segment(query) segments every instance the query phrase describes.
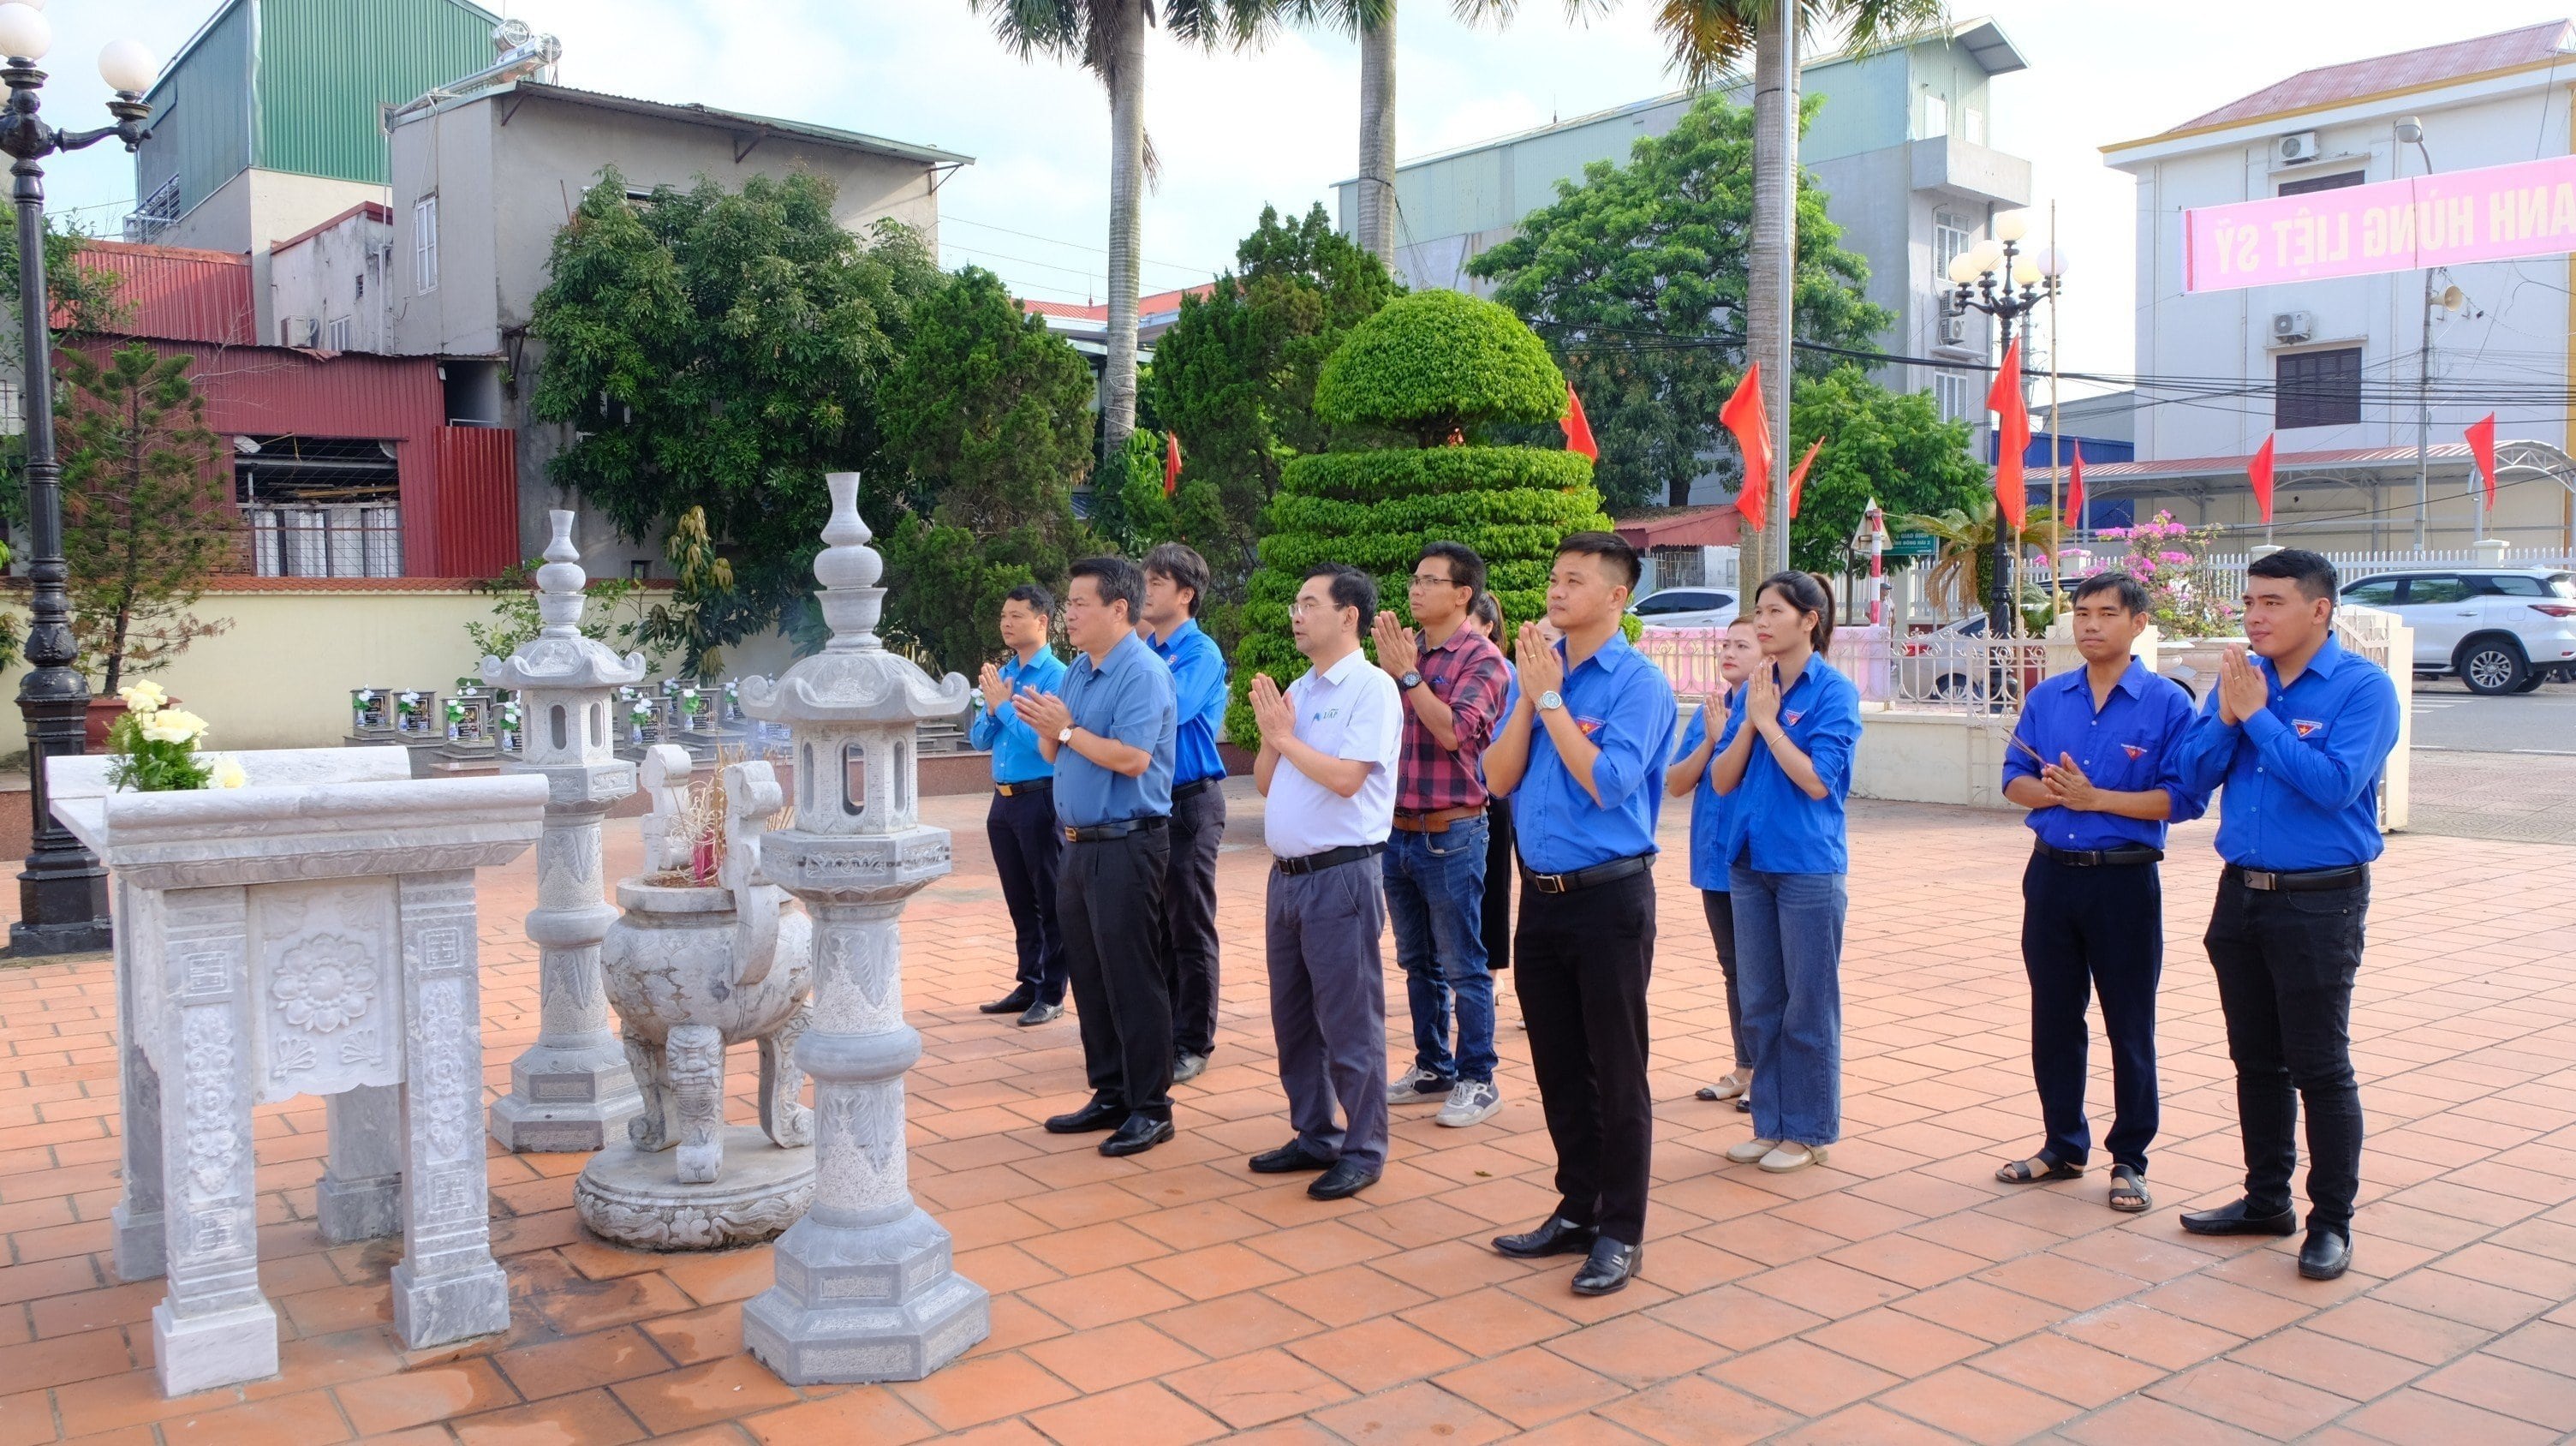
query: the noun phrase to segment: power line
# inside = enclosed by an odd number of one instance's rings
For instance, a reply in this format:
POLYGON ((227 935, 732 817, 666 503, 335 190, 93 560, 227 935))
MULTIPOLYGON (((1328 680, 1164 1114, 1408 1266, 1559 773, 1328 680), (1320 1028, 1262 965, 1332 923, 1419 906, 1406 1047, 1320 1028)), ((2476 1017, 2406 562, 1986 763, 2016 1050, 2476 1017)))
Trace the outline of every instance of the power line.
MULTIPOLYGON (((1104 256, 1109 254, 1106 249, 980 221, 943 211, 940 218, 943 224, 953 221, 962 224, 1104 256)), ((1221 269, 1162 262, 1140 258, 1140 265, 1187 272, 1193 275, 1216 276, 1221 269)))

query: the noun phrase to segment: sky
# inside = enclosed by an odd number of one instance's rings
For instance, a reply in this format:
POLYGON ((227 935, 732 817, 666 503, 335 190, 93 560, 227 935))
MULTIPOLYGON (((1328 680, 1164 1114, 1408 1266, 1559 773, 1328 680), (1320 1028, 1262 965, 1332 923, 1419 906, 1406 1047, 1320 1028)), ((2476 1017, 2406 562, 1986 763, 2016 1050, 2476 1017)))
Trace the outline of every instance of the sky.
MULTIPOLYGON (((1100 297, 1107 217, 1107 107, 1100 85, 1074 65, 1013 57, 962 0, 490 0, 490 7, 562 38, 561 83, 673 102, 695 102, 817 122, 975 156, 941 191, 943 262, 987 266, 1026 297, 1080 302, 1100 297)), ((2303 69, 2576 15, 2576 0, 2466 0, 2433 9, 2389 0, 2338 0, 2332 7, 2237 0, 1996 0, 1958 5, 1953 18, 1993 17, 2031 64, 1993 83, 1992 144, 2032 160, 2041 240, 2054 202, 2057 245, 2069 255, 2059 349, 2066 369, 2124 373, 2134 369, 2134 184, 2102 163, 2100 145, 2148 136, 2303 69)), ((1256 53, 1196 54, 1158 32, 1148 41, 1146 115, 1163 174, 1144 202, 1145 290, 1203 283, 1228 265, 1265 204, 1300 213, 1356 169, 1358 66, 1356 41, 1331 31, 1287 31, 1256 53)), ((1664 93, 1676 86, 1647 23, 1651 0, 1629 0, 1583 25, 1550 0, 1526 0, 1509 29, 1466 27, 1438 0, 1404 0, 1397 53, 1398 157, 1406 160, 1664 93)), ((167 58, 214 9, 215 0, 50 0, 56 40, 46 114, 61 125, 102 124, 105 92, 91 61, 108 39, 131 36, 167 58)), ((111 143, 51 166, 50 202, 111 235, 133 196, 132 164, 111 143)))

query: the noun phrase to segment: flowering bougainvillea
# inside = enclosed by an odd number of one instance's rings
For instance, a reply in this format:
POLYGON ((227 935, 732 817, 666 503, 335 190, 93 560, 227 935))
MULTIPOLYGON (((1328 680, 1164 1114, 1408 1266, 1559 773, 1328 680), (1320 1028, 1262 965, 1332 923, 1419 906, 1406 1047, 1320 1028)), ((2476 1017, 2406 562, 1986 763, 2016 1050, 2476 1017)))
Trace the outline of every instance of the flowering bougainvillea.
MULTIPOLYGON (((2127 549, 2121 557, 2091 557, 2099 566, 2125 569, 2147 586, 2152 599, 2154 621, 2165 637, 2233 637, 2241 631, 2240 607, 2220 594, 2202 560, 2216 534, 2214 529, 2194 530, 2174 520, 2169 512, 2160 511, 2151 519, 2131 527, 2097 529, 2092 536, 2127 549)), ((2069 564, 2080 567, 2087 558, 2084 553, 2062 554, 2069 564)))

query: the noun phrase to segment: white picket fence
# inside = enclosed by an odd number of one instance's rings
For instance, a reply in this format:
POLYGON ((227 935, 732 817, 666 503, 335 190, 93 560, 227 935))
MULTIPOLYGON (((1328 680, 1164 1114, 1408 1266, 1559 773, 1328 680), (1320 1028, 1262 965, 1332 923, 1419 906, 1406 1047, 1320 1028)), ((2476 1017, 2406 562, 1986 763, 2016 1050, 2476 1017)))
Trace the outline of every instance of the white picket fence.
MULTIPOLYGON (((2445 567, 2487 567, 2576 569, 2576 557, 2563 548, 2520 548, 2480 552, 2464 548, 2367 552, 2330 552, 2323 554, 2336 569, 2340 583, 2383 573, 2445 567)), ((2233 599, 2243 594, 2249 554, 2212 554, 2202 558, 2196 570, 2216 596, 2233 599)), ((2092 562, 2070 566, 2070 575, 2116 565, 2125 552, 2105 549, 2091 553, 2092 562)), ((2029 566, 2031 579, 2044 584, 2050 575, 2046 563, 2034 560, 2029 566)))

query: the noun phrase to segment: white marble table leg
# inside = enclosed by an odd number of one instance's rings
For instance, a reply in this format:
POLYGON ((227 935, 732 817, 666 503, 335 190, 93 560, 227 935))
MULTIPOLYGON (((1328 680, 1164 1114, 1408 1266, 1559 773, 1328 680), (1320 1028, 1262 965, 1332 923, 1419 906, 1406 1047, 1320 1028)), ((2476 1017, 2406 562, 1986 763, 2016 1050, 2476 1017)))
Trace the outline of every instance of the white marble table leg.
POLYGON ((398 879, 406 1041, 406 1107, 402 1113, 402 1190, 405 1203, 405 1256, 392 1272, 394 1324, 407 1347, 419 1349, 507 1329, 509 1309, 506 1278, 490 1254, 487 1181, 481 1124, 482 1059, 472 870, 404 874, 398 879))
POLYGON ((128 954, 134 939, 149 936, 149 927, 140 922, 137 914, 151 894, 126 887, 120 878, 116 885, 116 917, 127 925, 116 932, 122 1124, 122 1197, 112 1209, 114 1266, 119 1279, 130 1282, 162 1276, 166 1268, 160 1079, 139 1038, 148 1008, 128 954))
POLYGON ((161 1157, 170 1167, 164 1224, 168 1295, 152 1312, 156 1368, 165 1397, 271 1376, 278 1370, 277 1318, 258 1286, 252 1109, 257 1093, 246 985, 246 894, 240 887, 173 891, 166 895, 164 1057, 173 1067, 160 1092, 161 1157))
POLYGON ((316 1193, 322 1238, 336 1244, 395 1235, 402 1228, 400 1193, 402 1164, 400 1086, 359 1086, 328 1097, 326 1106, 329 1155, 316 1193))

